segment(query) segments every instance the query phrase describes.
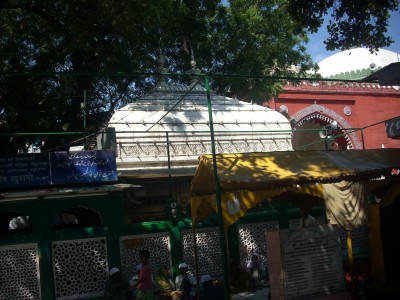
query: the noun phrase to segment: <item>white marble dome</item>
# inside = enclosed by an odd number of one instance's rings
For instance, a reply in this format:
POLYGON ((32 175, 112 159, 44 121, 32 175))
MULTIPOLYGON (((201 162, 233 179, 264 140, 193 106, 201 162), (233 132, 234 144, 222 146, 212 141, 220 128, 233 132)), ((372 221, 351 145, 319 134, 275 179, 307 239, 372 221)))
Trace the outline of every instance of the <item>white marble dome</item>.
MULTIPOLYGON (((208 97, 205 89, 199 85, 174 85, 161 81, 152 92, 120 109, 115 112, 109 122, 107 130, 114 133, 117 156, 117 165, 120 175, 135 176, 171 174, 178 175, 193 174, 198 162, 198 157, 202 154, 212 152, 211 131, 209 116, 208 97)), ((216 153, 257 152, 285 151, 292 150, 291 137, 291 126, 289 121, 283 114, 269 108, 218 95, 211 93, 210 98, 212 105, 213 124, 216 153)))
POLYGON ((337 75, 356 71, 367 70, 375 71, 392 63, 400 62, 400 54, 389 50, 381 49, 377 52, 371 53, 368 48, 356 48, 344 51, 343 51, 330 56, 318 63, 319 69, 318 73, 324 78, 328 78, 337 75))

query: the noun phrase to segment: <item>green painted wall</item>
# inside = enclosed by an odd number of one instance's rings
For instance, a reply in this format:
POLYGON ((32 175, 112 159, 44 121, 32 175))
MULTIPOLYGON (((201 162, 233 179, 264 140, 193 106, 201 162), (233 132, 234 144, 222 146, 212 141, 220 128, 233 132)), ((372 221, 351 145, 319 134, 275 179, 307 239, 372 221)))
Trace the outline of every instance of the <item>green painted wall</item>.
MULTIPOLYGON (((35 199, 0 202, 0 214, 5 211, 18 213, 30 216, 33 226, 31 231, 9 231, 1 233, 0 245, 8 245, 28 243, 38 243, 40 264, 42 300, 54 300, 54 282, 52 250, 52 242, 57 241, 101 237, 105 237, 107 241, 107 257, 109 265, 120 267, 120 246, 119 237, 126 235, 136 235, 160 232, 169 232, 171 250, 172 268, 174 275, 178 275, 178 264, 183 261, 182 242, 181 230, 192 230, 191 218, 186 218, 173 223, 168 220, 153 222, 142 222, 134 224, 124 225, 124 219, 123 196, 122 192, 112 192, 105 195, 93 195, 73 197, 67 195, 61 198, 39 198, 35 199), (74 206, 79 206, 92 209, 98 212, 103 217, 103 225, 98 227, 74 228, 53 230, 53 220, 55 215, 74 206)), ((261 207, 252 210, 245 216, 240 219, 238 223, 248 223, 278 220, 281 227, 288 226, 288 218, 300 217, 299 210, 289 206, 279 210, 268 209, 261 207)), ((237 223, 229 227, 227 234, 228 250, 230 258, 240 259, 237 223)), ((199 227, 219 226, 216 215, 208 217, 199 227)), ((317 215, 321 213, 322 209, 317 215)))

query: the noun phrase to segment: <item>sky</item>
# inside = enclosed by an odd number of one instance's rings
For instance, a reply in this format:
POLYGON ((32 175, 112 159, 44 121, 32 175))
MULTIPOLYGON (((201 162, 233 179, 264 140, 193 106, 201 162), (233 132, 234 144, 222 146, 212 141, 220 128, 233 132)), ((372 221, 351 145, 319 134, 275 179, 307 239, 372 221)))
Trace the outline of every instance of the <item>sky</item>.
MULTIPOLYGON (((323 42, 327 36, 326 25, 325 23, 316 34, 309 35, 310 41, 306 46, 308 51, 312 58, 315 63, 318 63, 324 59, 336 53, 340 52, 340 50, 332 51, 327 51, 323 42)), ((389 22, 388 30, 387 35, 393 38, 395 42, 389 47, 384 47, 384 49, 400 53, 400 12, 398 11, 392 13, 389 22)))
MULTIPOLYGON (((324 59, 336 53, 340 52, 340 50, 332 51, 327 51, 323 42, 327 36, 326 24, 321 26, 320 30, 316 33, 309 36, 310 40, 307 45, 307 49, 312 58, 315 63, 318 63, 324 59)), ((389 19, 388 30, 387 35, 393 37, 394 43, 389 47, 384 47, 384 49, 400 53, 400 11, 396 11, 391 13, 391 18, 389 19)), ((223 0, 223 5, 229 5, 228 0, 223 0)))

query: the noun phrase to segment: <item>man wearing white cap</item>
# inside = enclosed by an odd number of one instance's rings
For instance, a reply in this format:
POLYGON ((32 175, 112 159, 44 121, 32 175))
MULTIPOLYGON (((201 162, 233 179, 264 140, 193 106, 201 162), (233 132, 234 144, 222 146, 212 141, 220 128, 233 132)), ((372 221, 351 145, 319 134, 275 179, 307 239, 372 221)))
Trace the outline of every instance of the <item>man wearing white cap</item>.
POLYGON ((180 276, 179 274, 175 279, 175 285, 177 290, 182 292, 183 296, 182 295, 182 300, 187 300, 196 299, 196 288, 197 284, 196 280, 194 276, 188 272, 188 267, 186 263, 181 263, 178 267, 180 272, 180 276))
POLYGON ((120 271, 118 268, 115 267, 109 270, 109 277, 106 282, 105 285, 105 289, 103 298, 107 300, 126 300, 130 299, 130 287, 128 282, 124 280, 120 271))

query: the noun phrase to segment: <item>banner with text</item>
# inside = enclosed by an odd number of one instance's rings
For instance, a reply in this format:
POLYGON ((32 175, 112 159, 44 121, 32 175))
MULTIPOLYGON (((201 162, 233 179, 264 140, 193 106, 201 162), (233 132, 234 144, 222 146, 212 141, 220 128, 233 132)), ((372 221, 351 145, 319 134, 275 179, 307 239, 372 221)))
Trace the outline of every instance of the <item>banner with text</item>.
POLYGON ((115 151, 109 150, 98 150, 96 151, 81 151, 59 152, 6 155, 0 157, 0 188, 26 187, 83 183, 114 182, 118 180, 116 165, 115 151))

